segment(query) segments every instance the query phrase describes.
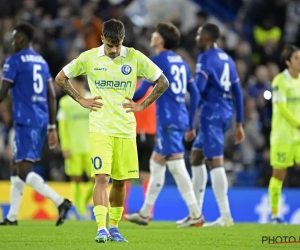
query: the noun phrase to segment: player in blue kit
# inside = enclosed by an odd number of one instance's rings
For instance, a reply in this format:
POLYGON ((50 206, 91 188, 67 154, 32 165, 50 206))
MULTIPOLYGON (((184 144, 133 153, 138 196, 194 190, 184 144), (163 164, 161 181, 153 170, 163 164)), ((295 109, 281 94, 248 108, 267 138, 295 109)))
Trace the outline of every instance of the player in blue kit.
MULTIPOLYGON (((204 221, 201 215, 193 189, 191 180, 186 168, 184 158, 184 148, 183 139, 185 135, 187 140, 193 140, 195 136, 194 120, 197 107, 199 94, 189 68, 186 62, 178 55, 171 50, 179 43, 180 37, 180 32, 172 23, 159 23, 156 27, 156 31, 152 34, 151 45, 155 50, 157 55, 151 58, 154 63, 162 70, 170 83, 170 87, 162 95, 156 102, 157 132, 158 141, 156 145, 150 161, 150 179, 144 203, 139 213, 129 214, 125 215, 125 218, 132 222, 142 225, 147 225, 151 212, 153 206, 164 184, 165 177, 166 165, 173 176, 179 190, 189 210, 191 220, 183 226, 201 226, 204 221), (185 96, 187 90, 190 94, 189 113, 187 110, 185 102, 185 96)), ((144 96, 149 87, 153 86, 152 82, 143 81, 135 93, 133 100, 136 101, 144 96)))
MULTIPOLYGON (((212 186, 217 202, 221 216, 219 219, 212 223, 205 223, 204 226, 229 226, 233 225, 227 193, 228 189, 228 183, 223 163, 224 139, 224 134, 231 124, 233 113, 233 106, 235 106, 236 116, 235 144, 241 143, 244 139, 244 133, 242 125, 243 117, 243 97, 240 85, 239 79, 233 59, 227 53, 216 47, 216 42, 220 35, 219 28, 213 24, 207 24, 198 29, 196 40, 197 46, 202 53, 199 55, 196 68, 196 83, 200 93, 201 98, 200 121, 200 130, 194 142, 191 157, 193 187, 202 213, 203 200, 207 181, 207 170, 204 162, 204 158, 210 170, 212 186)), ((176 223, 180 225, 187 223, 191 219, 188 217, 176 223)))
POLYGON ((13 105, 13 114, 15 134, 15 150, 14 159, 15 167, 12 168, 10 201, 11 205, 8 215, 0 225, 17 225, 17 216, 20 206, 23 189, 25 183, 32 187, 38 193, 52 200, 58 208, 59 217, 56 223, 57 226, 62 225, 65 220, 67 213, 72 205, 70 201, 63 198, 47 185, 41 177, 32 171, 32 164, 38 160, 47 134, 49 147, 54 148, 58 143, 56 127, 55 125, 56 119, 56 99, 51 77, 47 63, 40 55, 29 47, 34 36, 34 29, 29 23, 22 23, 15 27, 13 34, 13 39, 12 44, 15 51, 15 54, 8 58, 4 65, 2 83, 0 90, 0 103, 4 100, 10 88, 13 105))

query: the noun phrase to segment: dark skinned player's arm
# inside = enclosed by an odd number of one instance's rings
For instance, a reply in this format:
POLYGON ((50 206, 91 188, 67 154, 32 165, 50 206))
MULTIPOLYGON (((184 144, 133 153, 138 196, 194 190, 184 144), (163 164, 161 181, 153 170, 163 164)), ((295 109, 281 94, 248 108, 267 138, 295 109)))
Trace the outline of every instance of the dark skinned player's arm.
POLYGON ((53 125, 56 124, 56 117, 57 105, 56 96, 54 88, 52 79, 48 81, 48 89, 47 98, 49 110, 49 124, 53 125))
POLYGON ((6 98, 10 87, 11 87, 12 83, 8 81, 3 79, 1 83, 0 90, 0 103, 6 98))
POLYGON ((59 85, 62 90, 76 101, 79 102, 77 101, 83 97, 78 93, 69 80, 69 79, 65 74, 63 70, 61 70, 58 74, 55 79, 56 83, 59 85))
POLYGON ((160 74, 162 75, 153 83, 155 84, 150 94, 141 102, 141 106, 145 109, 161 96, 167 89, 169 87, 169 83, 167 79, 164 74, 160 74))

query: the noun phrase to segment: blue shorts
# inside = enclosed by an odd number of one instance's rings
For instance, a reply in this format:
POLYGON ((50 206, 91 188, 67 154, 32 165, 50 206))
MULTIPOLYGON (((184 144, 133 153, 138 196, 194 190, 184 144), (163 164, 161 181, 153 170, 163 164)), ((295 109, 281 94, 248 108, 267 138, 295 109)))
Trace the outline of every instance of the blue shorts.
POLYGON ((166 127, 158 126, 157 129, 157 142, 153 151, 160 154, 164 157, 168 157, 174 154, 184 153, 185 151, 183 140, 186 130, 185 128, 179 128, 173 125, 169 125, 171 126, 164 126, 166 127))
POLYGON ((231 122, 231 116, 227 117, 222 117, 222 115, 216 115, 212 116, 200 116, 200 129, 193 144, 192 149, 197 150, 203 150, 204 156, 208 159, 216 158, 224 156, 224 133, 230 128, 231 122))
POLYGON ((32 127, 20 124, 16 124, 15 127, 15 139, 14 160, 15 162, 28 161, 35 162, 39 160, 40 156, 43 146, 47 133, 47 127, 41 127, 43 128, 36 127, 32 127))

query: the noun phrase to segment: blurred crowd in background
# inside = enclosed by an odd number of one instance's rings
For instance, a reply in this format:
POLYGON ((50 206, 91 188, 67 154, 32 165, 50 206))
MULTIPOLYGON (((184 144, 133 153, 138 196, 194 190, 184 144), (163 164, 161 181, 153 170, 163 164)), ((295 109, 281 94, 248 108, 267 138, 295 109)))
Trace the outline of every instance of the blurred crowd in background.
MULTIPOLYGON (((32 47, 45 58, 49 65, 52 75, 55 76, 63 66, 79 55, 81 52, 101 45, 102 22, 112 18, 120 19, 125 25, 126 33, 124 45, 138 49, 148 56, 153 56, 154 52, 149 45, 151 34, 156 23, 166 20, 171 21, 179 27, 182 33, 181 44, 176 50, 188 63, 194 73, 196 60, 199 53, 195 44, 195 38, 198 27, 208 22, 216 23, 220 27, 222 36, 217 45, 234 58, 244 92, 245 102, 244 126, 246 137, 245 141, 240 145, 234 145, 234 120, 232 128, 225 136, 226 146, 225 150, 226 166, 230 186, 264 186, 268 184, 271 173, 271 168, 269 164, 269 139, 271 127, 272 108, 271 101, 271 83, 274 76, 282 70, 283 66, 280 61, 280 52, 285 44, 290 43, 300 46, 300 1, 294 0, 204 0, 200 1, 180 0, 26 0, 0 0, 0 62, 2 66, 6 58, 13 53, 11 44, 12 32, 15 25, 22 20, 32 23, 36 29, 36 36, 32 47)), ((0 106, 1 119, 0 142, 0 179, 9 179, 9 164, 13 154, 13 122, 11 116, 11 101, 8 97, 0 106)), ((34 167, 46 180, 61 181, 68 180, 64 173, 63 159, 59 147, 51 152, 45 144, 41 162, 34 167)), ((296 167, 290 169, 284 185, 288 187, 300 187, 300 168, 296 167)), ((186 142, 186 160, 188 165, 188 160, 191 144, 186 142)), ((56 92, 58 100, 65 94, 56 86, 56 92)))

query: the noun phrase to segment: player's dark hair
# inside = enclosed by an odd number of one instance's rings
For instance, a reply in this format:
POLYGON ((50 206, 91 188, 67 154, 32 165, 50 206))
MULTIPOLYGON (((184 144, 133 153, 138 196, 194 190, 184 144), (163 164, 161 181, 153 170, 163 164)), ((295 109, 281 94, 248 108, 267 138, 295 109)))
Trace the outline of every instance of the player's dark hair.
POLYGON ((30 23, 24 22, 19 24, 15 27, 14 31, 15 29, 18 32, 22 33, 27 37, 30 42, 33 40, 35 31, 34 32, 34 28, 30 23))
POLYGON ((180 33, 179 29, 173 24, 169 22, 160 22, 162 23, 158 23, 156 27, 156 32, 157 32, 161 35, 164 40, 164 48, 170 50, 170 49, 174 49, 179 43, 181 34, 180 33))
POLYGON ((120 21, 115 19, 111 19, 103 23, 102 28, 102 30, 104 38, 113 44, 119 44, 124 37, 125 35, 125 29, 124 24, 120 21))
POLYGON ((208 23, 209 24, 205 24, 202 28, 201 32, 205 33, 209 35, 213 41, 214 42, 218 41, 217 40, 220 36, 220 31, 218 26, 214 24, 208 23))
POLYGON ((281 60, 284 65, 286 65, 286 61, 290 61, 293 54, 295 52, 300 50, 300 48, 297 47, 293 45, 289 45, 287 46, 283 49, 283 50, 281 54, 281 60))

